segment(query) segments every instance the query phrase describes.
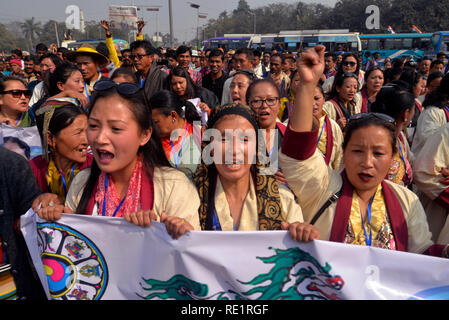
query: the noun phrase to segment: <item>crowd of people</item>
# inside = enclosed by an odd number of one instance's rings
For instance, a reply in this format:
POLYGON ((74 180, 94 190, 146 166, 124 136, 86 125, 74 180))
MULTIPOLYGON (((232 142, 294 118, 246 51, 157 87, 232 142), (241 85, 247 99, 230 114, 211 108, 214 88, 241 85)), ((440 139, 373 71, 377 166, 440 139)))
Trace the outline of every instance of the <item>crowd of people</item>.
POLYGON ((144 23, 139 23, 139 34, 128 50, 116 51, 107 21, 101 21, 101 27, 106 31, 106 41, 95 48, 85 44, 74 52, 38 44, 35 54, 24 56, 20 50, 14 50, 9 60, 0 62, 0 122, 15 127, 37 126, 42 144, 42 155, 29 160, 0 146, 0 265, 10 264, 19 298, 38 299, 44 297, 18 226, 18 219, 31 207, 43 218, 54 222, 66 213, 123 218, 139 227, 149 227, 154 220, 164 223, 170 236, 177 239, 190 230, 243 231, 266 230, 288 230, 293 239, 303 242, 319 239, 416 253, 448 258, 449 228, 449 79, 446 56, 440 53, 435 60, 425 57, 419 61, 401 57, 379 63, 379 54, 363 58, 357 53, 335 54, 320 46, 299 53, 245 48, 227 51, 221 48, 199 51, 183 45, 176 48, 155 48, 141 33, 144 23))

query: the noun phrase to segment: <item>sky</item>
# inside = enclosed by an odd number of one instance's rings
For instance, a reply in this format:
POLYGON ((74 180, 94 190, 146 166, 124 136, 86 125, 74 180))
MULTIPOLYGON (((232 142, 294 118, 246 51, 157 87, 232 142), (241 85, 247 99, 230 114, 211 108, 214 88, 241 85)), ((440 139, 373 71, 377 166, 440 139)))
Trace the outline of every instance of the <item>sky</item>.
MULTIPOLYGON (((94 20, 99 21, 108 18, 108 5, 129 5, 153 7, 159 7, 159 13, 140 10, 139 17, 143 13, 146 24, 144 33, 152 34, 157 31, 164 33, 169 33, 169 19, 168 0, 52 0, 16 0, 10 1, 4 0, 0 0, 0 22, 21 21, 28 18, 34 17, 36 21, 41 21, 45 22, 51 19, 62 22, 66 20, 68 14, 64 13, 69 5, 77 5, 84 13, 85 21, 94 20)), ((217 18, 220 13, 224 11, 232 12, 237 7, 239 0, 172 0, 173 10, 174 37, 181 41, 185 41, 194 38, 196 34, 197 20, 196 16, 197 10, 190 7, 190 3, 194 3, 200 5, 199 12, 207 15, 207 17, 212 19, 217 18)), ((299 0, 246 0, 251 8, 258 8, 273 3, 295 3, 299 0)), ((321 0, 317 1, 307 0, 302 1, 306 3, 321 3, 326 5, 333 6, 337 0, 321 0)), ((200 26, 206 23, 208 19, 199 19, 200 26)))

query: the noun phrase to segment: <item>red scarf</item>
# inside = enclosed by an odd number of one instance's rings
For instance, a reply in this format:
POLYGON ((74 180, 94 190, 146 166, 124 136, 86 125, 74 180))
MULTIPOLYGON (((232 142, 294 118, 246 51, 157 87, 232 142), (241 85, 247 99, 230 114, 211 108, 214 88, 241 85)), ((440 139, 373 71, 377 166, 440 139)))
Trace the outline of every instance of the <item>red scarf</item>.
MULTIPOLYGON (((393 233, 398 251, 407 251, 408 243, 408 231, 407 226, 402 208, 396 196, 387 183, 383 180, 382 185, 382 190, 384 197, 387 212, 389 216, 393 233)), ((343 171, 341 175, 343 180, 342 193, 338 201, 331 231, 330 240, 331 241, 343 243, 345 238, 347 228, 349 221, 353 197, 353 187, 347 178, 345 171, 343 171)))
MULTIPOLYGON (((153 209, 154 203, 154 187, 152 178, 154 170, 150 167, 151 175, 150 177, 144 167, 144 163, 140 168, 140 175, 141 177, 139 190, 140 194, 139 199, 137 199, 140 206, 139 210, 146 210, 153 209)), ((91 196, 87 205, 85 214, 92 215, 94 208, 96 204, 98 205, 97 209, 99 215, 101 215, 103 200, 104 193, 101 193, 100 189, 104 189, 104 181, 101 177, 104 173, 102 172, 93 190, 94 190, 91 196), (103 187, 100 187, 101 182, 102 184, 103 187), (101 197, 100 201, 97 200, 101 197)), ((130 212, 125 212, 127 207, 124 202, 123 211, 122 207, 117 214, 117 217, 121 216, 125 213, 132 213, 130 212)), ((133 193, 134 191, 130 184, 127 193, 127 197, 130 192, 133 193)), ((108 189, 112 187, 109 181, 109 185, 108 189)), ((108 190, 108 196, 112 193, 108 190)), ((131 210, 135 212, 133 207, 131 210)), ((112 201, 108 199, 109 202, 113 202, 112 201)))
POLYGON ((368 100, 368 96, 367 93, 366 88, 363 88, 361 92, 362 100, 361 114, 362 113, 366 113, 367 111, 368 100))
POLYGON ((333 133, 331 123, 329 118, 326 114, 325 118, 325 122, 327 138, 326 149, 325 161, 326 165, 329 165, 331 159, 333 148, 333 133))

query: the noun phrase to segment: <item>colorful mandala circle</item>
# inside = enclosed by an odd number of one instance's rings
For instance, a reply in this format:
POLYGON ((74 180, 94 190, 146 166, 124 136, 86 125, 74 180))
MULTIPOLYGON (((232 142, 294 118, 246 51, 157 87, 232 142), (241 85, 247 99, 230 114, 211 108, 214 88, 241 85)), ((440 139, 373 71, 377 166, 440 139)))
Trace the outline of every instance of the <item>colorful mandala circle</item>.
POLYGON ((64 300, 100 300, 105 291, 108 283, 108 271, 107 266, 102 254, 91 240, 77 231, 65 225, 54 223, 44 223, 38 224, 39 246, 42 252, 41 257, 48 282, 50 294, 53 299, 64 300))

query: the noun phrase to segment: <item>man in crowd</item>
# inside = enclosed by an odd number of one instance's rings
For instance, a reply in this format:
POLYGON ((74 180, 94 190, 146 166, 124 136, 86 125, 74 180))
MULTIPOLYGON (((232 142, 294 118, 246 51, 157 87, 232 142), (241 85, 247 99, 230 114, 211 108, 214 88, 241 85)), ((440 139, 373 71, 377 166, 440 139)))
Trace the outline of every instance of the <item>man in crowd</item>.
POLYGON ((27 85, 28 85, 32 82, 37 80, 34 70, 35 66, 35 61, 34 56, 28 56, 24 58, 24 66, 25 64, 24 73, 24 79, 27 85))
POLYGON ((277 85, 281 92, 281 96, 285 96, 288 93, 290 85, 291 80, 290 79, 282 70, 282 66, 283 60, 281 55, 279 54, 275 54, 271 56, 270 65, 270 69, 269 78, 273 80, 277 85))
MULTIPOLYGON (((233 61, 234 65, 236 71, 246 70, 252 72, 253 66, 254 54, 252 49, 248 48, 239 48, 235 53, 233 57, 233 61)), ((232 103, 230 92, 230 85, 232 81, 233 77, 229 77, 224 84, 223 88, 223 92, 222 96, 221 105, 232 103)))
POLYGON ((428 57, 427 56, 423 58, 419 64, 419 72, 426 76, 429 75, 431 63, 433 61, 428 57))
POLYGON ((292 54, 284 54, 282 61, 282 70, 287 76, 291 78, 292 73, 296 68, 296 61, 292 54))
POLYGON ((337 56, 335 53, 331 52, 327 52, 326 54, 325 52, 325 69, 322 78, 321 78, 323 82, 327 80, 329 78, 336 75, 337 71, 336 67, 337 61, 337 56))
POLYGON ((48 52, 48 47, 44 44, 42 43, 38 43, 35 48, 36 54, 38 57, 39 58, 41 57, 48 52))
POLYGON ((443 73, 445 65, 443 61, 437 59, 437 60, 432 61, 432 62, 430 66, 429 76, 432 73, 436 72, 440 72, 443 73))
POLYGON ((185 46, 180 46, 176 51, 176 57, 178 64, 189 72, 190 76, 195 83, 199 86, 202 86, 202 83, 200 73, 191 67, 192 57, 192 51, 189 47, 185 46))
POLYGON ((257 78, 262 79, 264 74, 263 68, 262 64, 261 59, 262 54, 260 50, 256 49, 255 49, 253 53, 254 54, 253 67, 254 74, 255 74, 257 78))
POLYGON ((223 70, 224 62, 224 56, 222 51, 217 49, 213 49, 209 54, 208 60, 208 64, 210 72, 206 75, 204 77, 202 80, 203 87, 215 93, 215 94, 221 102, 223 91, 223 87, 225 82, 228 77, 227 73, 223 70))
POLYGON ((96 82, 102 79, 106 78, 102 73, 98 71, 100 67, 108 63, 108 58, 101 54, 90 45, 82 45, 77 51, 70 53, 68 57, 70 61, 74 62, 78 67, 82 73, 85 84, 85 91, 84 93, 89 100, 93 92, 93 88, 96 82))
POLYGON ((11 59, 10 61, 11 71, 10 76, 17 77, 23 79, 25 78, 25 75, 22 69, 22 61, 18 59, 11 59))
POLYGON ((148 102, 153 94, 161 90, 165 89, 165 82, 168 75, 157 66, 156 63, 153 63, 156 50, 151 43, 145 40, 137 40, 131 44, 132 56, 134 65, 137 71, 136 76, 140 85, 144 92, 144 95, 148 102))
POLYGON ((268 52, 264 52, 263 54, 262 61, 262 65, 263 77, 265 78, 268 74, 270 70, 270 66, 271 54, 268 52))

